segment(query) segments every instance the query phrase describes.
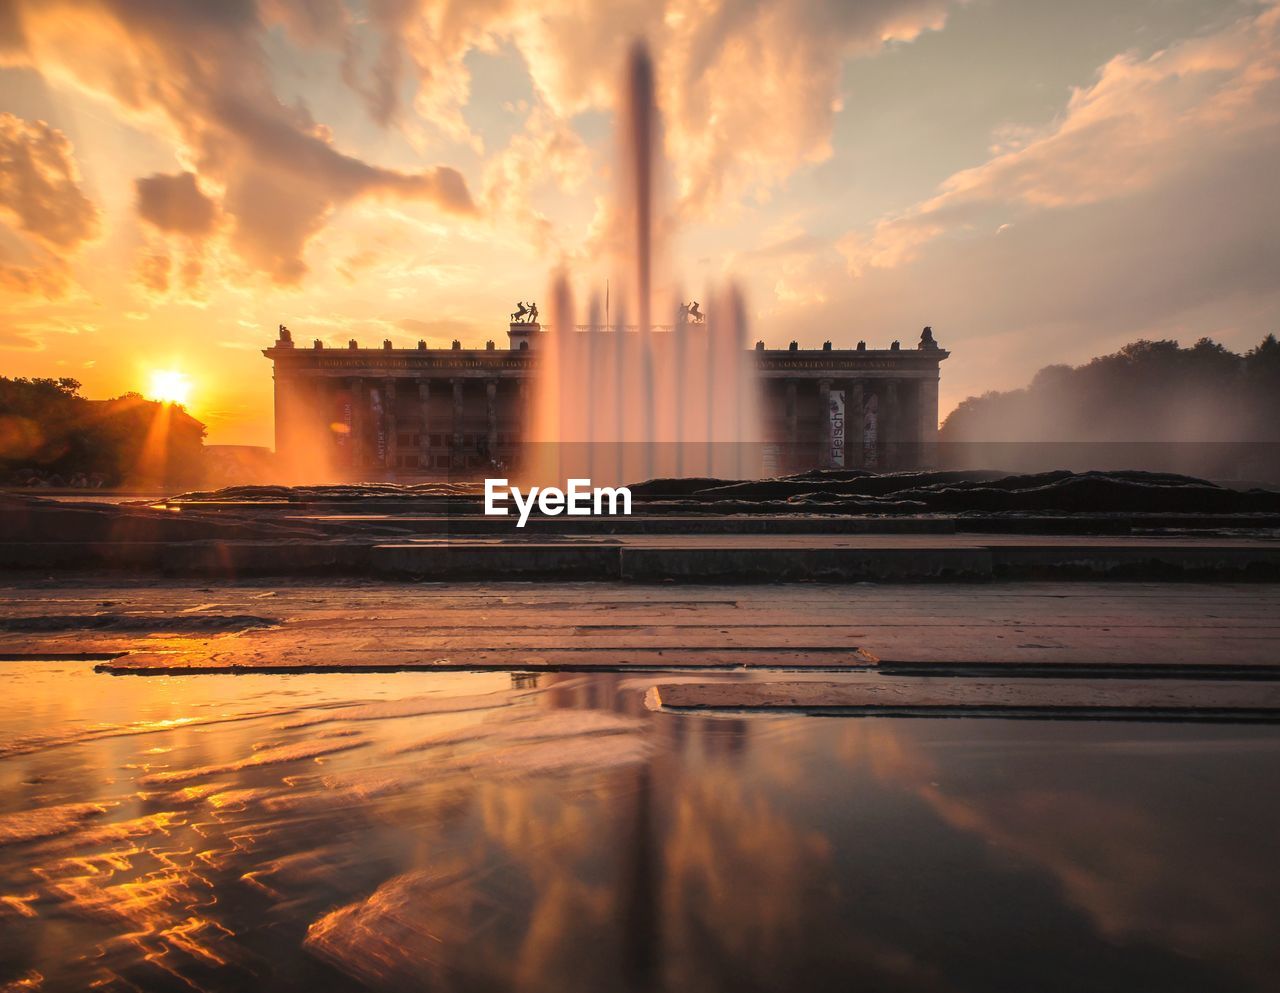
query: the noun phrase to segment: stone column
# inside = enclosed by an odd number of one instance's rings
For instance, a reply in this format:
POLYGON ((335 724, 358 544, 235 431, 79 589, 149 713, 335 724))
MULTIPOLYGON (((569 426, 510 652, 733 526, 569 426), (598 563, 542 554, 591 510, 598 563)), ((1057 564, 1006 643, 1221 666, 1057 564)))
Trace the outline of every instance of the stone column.
POLYGON ((496 380, 489 380, 486 384, 487 445, 490 460, 497 457, 497 411, 496 398, 498 385, 496 380))
POLYGON ((818 381, 818 403, 820 423, 819 428, 819 439, 820 449, 817 464, 819 468, 830 468, 831 431, 830 408, 830 397, 831 379, 823 378, 818 381))
POLYGON ((283 453, 281 464, 295 475, 295 481, 302 482, 313 469, 315 453, 311 449, 317 436, 317 422, 312 407, 312 378, 306 374, 289 372, 277 386, 277 399, 280 422, 278 451, 283 453))
POLYGON ((273 372, 274 424, 274 442, 277 461, 284 465, 292 455, 290 442, 289 407, 286 395, 292 384, 290 378, 286 376, 277 361, 273 372))
POLYGON ((307 419, 307 431, 308 447, 319 446, 321 450, 317 453, 326 465, 333 451, 333 432, 329 427, 333 405, 326 389, 328 380, 318 375, 312 375, 305 381, 306 387, 301 406, 307 419))
POLYGON ((898 440, 900 469, 916 469, 920 467, 919 406, 919 380, 908 378, 899 382, 899 435, 898 440))
POLYGON ((451 379, 453 398, 452 425, 452 441, 451 462, 452 468, 465 468, 465 454, 462 450, 463 440, 463 434, 462 430, 464 413, 463 396, 463 380, 458 378, 451 379))
POLYGON ((884 454, 883 469, 890 471, 898 469, 900 457, 898 441, 901 422, 899 404, 898 380, 889 379, 884 382, 881 407, 881 424, 883 442, 880 448, 884 454))
POLYGON ((848 401, 846 407, 846 466, 850 468, 862 468, 864 464, 863 437, 864 401, 864 388, 861 380, 851 380, 848 385, 848 401))
POLYGON ((430 425, 429 407, 430 399, 430 381, 421 377, 417 382, 419 406, 419 422, 420 426, 419 443, 419 462, 422 469, 432 469, 429 429, 430 425))
POLYGON ((367 444, 367 434, 368 413, 367 400, 363 380, 359 377, 353 377, 350 384, 352 408, 351 442, 352 450, 352 470, 362 471, 364 467, 367 444))
POLYGON ((526 375, 517 380, 517 402, 515 410, 517 425, 514 442, 511 446, 511 454, 507 461, 509 466, 525 464, 526 454, 534 451, 530 442, 529 435, 534 419, 534 413, 532 409, 531 390, 530 382, 526 375))
POLYGON ((384 466, 394 475, 398 467, 398 423, 396 407, 397 400, 396 393, 396 383, 394 378, 389 377, 384 380, 383 396, 385 423, 387 438, 384 466))
POLYGON ((868 410, 875 408, 875 444, 869 451, 864 433, 860 432, 860 441, 862 456, 862 467, 877 471, 883 469, 883 460, 880 456, 880 444, 883 437, 882 432, 883 393, 882 380, 876 379, 868 379, 863 382, 863 393, 864 419, 868 410))
POLYGON ((796 450, 798 441, 797 408, 797 383, 793 378, 785 381, 785 409, 787 449, 786 458, 786 471, 792 471, 796 468, 797 456, 796 450))
POLYGON ((938 400, 939 378, 936 374, 931 377, 919 381, 919 399, 918 406, 919 420, 920 462, 921 468, 936 468, 938 464, 938 400))

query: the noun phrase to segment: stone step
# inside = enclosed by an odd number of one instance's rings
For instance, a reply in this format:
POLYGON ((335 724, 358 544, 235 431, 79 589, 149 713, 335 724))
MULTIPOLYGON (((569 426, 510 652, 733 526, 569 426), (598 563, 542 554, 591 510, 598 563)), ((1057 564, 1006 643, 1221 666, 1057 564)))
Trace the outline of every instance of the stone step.
POLYGON ((1127 545, 1101 541, 985 544, 958 540, 866 543, 772 542, 741 536, 736 541, 687 543, 494 543, 458 541, 377 545, 372 551, 372 568, 376 574, 438 579, 614 578, 634 582, 872 582, 981 581, 999 578, 1220 578, 1274 580, 1280 577, 1280 544, 1136 542, 1127 545))
POLYGON ((937 580, 970 581, 992 578, 992 553, 981 545, 838 547, 808 546, 770 547, 745 543, 720 546, 623 547, 621 551, 621 579, 637 582, 777 582, 800 581, 829 582, 883 582, 937 580))
POLYGON ((0 569, 49 572, 105 569, 147 574, 220 577, 277 576, 363 576, 446 581, 564 579, 650 582, 863 582, 984 581, 995 579, 1225 579, 1241 581, 1280 580, 1280 542, 1230 539, 977 538, 954 535, 759 535, 701 535, 514 540, 463 538, 373 544, 359 541, 26 542, 0 542, 0 569))
POLYGON ((1052 718, 1280 721, 1280 683, 1248 681, 1201 681, 1178 679, 1020 679, 998 680, 899 677, 894 679, 798 680, 771 677, 768 681, 662 682, 648 691, 646 702, 650 707, 681 711, 792 711, 860 716, 987 716, 1052 718))
POLYGON ((1276 644, 1280 610, 1280 584, 1063 582, 826 585, 816 583, 711 585, 568 582, 410 583, 370 579, 245 579, 229 582, 120 573, 47 578, 46 574, 9 573, 0 592, 0 657, 30 659, 121 658, 113 668, 128 671, 255 671, 259 669, 434 668, 499 669, 682 668, 819 669, 873 666, 883 674, 997 680, 1089 677, 1280 680, 1276 644))
POLYGON ((910 517, 897 518, 773 516, 638 516, 599 517, 531 516, 523 528, 517 528, 515 517, 356 514, 339 512, 328 514, 302 514, 281 518, 292 525, 322 527, 333 525, 385 525, 416 534, 435 535, 489 536, 521 539, 539 535, 607 536, 612 535, 795 535, 952 534, 956 529, 955 519, 947 517, 926 518, 910 517))

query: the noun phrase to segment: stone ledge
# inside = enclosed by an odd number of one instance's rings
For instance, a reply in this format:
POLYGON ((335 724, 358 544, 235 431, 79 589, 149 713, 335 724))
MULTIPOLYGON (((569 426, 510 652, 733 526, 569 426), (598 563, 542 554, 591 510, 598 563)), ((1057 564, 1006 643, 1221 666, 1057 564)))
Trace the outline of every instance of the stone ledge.
POLYGON ((869 536, 864 540, 837 535, 731 535, 649 540, 643 537, 519 540, 468 538, 399 543, 347 541, 0 542, 0 570, 56 572, 106 570, 152 575, 228 578, 263 576, 309 576, 444 580, 525 581, 543 579, 618 580, 640 583, 917 582, 971 582, 998 579, 1099 579, 1280 581, 1280 543, 1186 539, 1121 541, 1111 540, 975 541, 948 535, 869 536))
POLYGON ((638 582, 682 581, 687 582, 785 582, 789 581, 844 582, 949 580, 956 581, 989 579, 992 574, 991 552, 982 546, 957 546, 941 547, 696 547, 623 547, 621 551, 621 579, 638 582))
POLYGON ((1006 716, 1050 718, 1280 721, 1280 684, 1224 681, 1093 679, 1049 680, 1040 679, 978 680, 958 677, 937 679, 902 677, 890 679, 847 681, 692 682, 658 683, 645 698, 649 707, 681 711, 786 711, 873 716, 1006 716))
POLYGON ((343 576, 368 575, 371 547, 368 543, 191 541, 142 541, 134 542, 0 542, 0 570, 33 571, 109 570, 156 575, 201 576, 224 578, 243 576, 285 576, 308 575, 343 576))
POLYGON ((1115 544, 1039 545, 1030 542, 1026 544, 994 544, 990 546, 994 576, 1001 578, 1118 578, 1131 577, 1147 579, 1254 579, 1268 581, 1280 580, 1280 545, 1172 544, 1146 543, 1127 546, 1115 544))
POLYGON ((377 545, 372 550, 371 569, 376 575, 435 580, 522 580, 551 578, 589 580, 611 580, 619 578, 619 546, 606 544, 564 543, 549 544, 517 543, 444 542, 430 545, 414 544, 377 545))

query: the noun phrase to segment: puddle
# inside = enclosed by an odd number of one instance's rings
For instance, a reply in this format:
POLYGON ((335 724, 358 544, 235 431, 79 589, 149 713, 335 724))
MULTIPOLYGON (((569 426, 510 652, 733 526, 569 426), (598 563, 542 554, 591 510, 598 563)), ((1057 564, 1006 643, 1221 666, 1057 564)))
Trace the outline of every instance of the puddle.
POLYGON ((1265 990, 1280 971, 1280 860, 1275 853, 1280 728, 982 720, 691 716, 645 709, 646 674, 370 673, 112 678, 83 663, 0 665, 0 987, 46 990, 671 990, 1265 990))

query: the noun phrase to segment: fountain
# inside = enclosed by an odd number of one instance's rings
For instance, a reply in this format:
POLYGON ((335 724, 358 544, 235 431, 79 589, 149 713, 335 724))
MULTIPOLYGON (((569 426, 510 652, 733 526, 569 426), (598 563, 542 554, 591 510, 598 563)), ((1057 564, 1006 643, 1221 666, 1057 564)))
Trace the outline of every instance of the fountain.
POLYGON ((661 126, 655 99, 653 65, 645 44, 638 42, 630 50, 620 101, 621 187, 616 198, 617 245, 625 246, 613 263, 616 273, 602 309, 598 294, 590 299, 585 325, 579 323, 568 274, 560 271, 552 282, 549 330, 536 338, 540 355, 533 393, 528 453, 521 477, 541 481, 581 477, 612 485, 659 477, 750 477, 760 475, 762 432, 756 364, 747 347, 745 308, 740 291, 733 285, 705 294, 705 317, 669 300, 657 312, 672 314, 672 324, 654 325, 655 206, 661 126), (635 323, 628 323, 630 306, 635 306, 635 323))

